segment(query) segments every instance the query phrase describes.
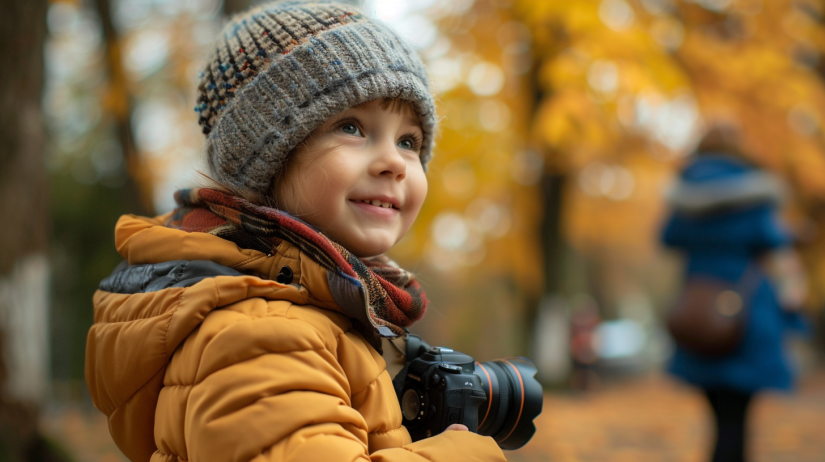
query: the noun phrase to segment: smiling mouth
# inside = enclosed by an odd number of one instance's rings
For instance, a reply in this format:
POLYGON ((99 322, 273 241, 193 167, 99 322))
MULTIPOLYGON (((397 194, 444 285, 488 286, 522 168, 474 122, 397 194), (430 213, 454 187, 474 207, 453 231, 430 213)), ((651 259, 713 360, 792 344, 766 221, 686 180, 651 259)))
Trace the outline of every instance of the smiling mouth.
POLYGON ((389 202, 384 202, 377 200, 353 200, 353 202, 369 204, 370 205, 378 207, 398 210, 399 209, 389 202))

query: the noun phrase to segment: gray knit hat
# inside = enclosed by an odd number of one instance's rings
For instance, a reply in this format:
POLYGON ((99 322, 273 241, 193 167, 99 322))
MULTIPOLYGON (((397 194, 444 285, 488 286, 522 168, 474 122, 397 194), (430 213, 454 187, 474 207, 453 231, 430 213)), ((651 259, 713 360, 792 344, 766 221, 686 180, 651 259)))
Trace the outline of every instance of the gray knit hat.
POLYGON ((284 1, 260 6, 233 18, 224 28, 208 61, 200 83, 197 110, 205 136, 209 167, 214 179, 224 184, 265 195, 273 179, 281 169, 288 154, 316 128, 331 116, 359 104, 387 97, 409 101, 415 108, 423 129, 423 144, 420 156, 425 167, 431 156, 436 119, 434 103, 423 64, 415 51, 387 26, 369 18, 351 5, 321 1, 312 2, 284 1))

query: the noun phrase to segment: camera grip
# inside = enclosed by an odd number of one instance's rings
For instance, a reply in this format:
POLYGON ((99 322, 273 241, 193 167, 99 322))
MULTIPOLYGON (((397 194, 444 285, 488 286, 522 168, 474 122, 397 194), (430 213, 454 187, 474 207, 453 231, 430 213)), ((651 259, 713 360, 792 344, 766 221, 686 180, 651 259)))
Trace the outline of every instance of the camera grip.
POLYGON ((466 406, 461 423, 468 427, 468 430, 474 433, 478 433, 479 419, 479 410, 481 405, 486 402, 487 398, 485 392, 475 389, 473 390, 466 390, 469 394, 466 398, 466 406))

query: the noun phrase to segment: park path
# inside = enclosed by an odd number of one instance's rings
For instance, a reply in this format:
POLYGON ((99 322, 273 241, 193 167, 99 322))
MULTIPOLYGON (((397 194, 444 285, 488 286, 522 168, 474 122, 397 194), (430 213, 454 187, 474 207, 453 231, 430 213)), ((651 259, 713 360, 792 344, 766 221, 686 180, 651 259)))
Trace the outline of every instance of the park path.
MULTIPOLYGON (((711 435, 710 422, 705 403, 695 391, 658 374, 624 380, 604 386, 598 390, 585 393, 546 393, 543 413, 536 421, 538 432, 523 449, 506 453, 510 462, 704 462, 711 435)), ((752 414, 751 443, 752 462, 825 462, 825 372, 810 375, 803 380, 799 391, 793 395, 763 394, 755 401, 752 414)), ((50 408, 43 421, 43 430, 69 450, 79 462, 126 462, 109 437, 105 419, 99 412, 64 406, 50 408)))
MULTIPOLYGON (((525 447, 507 455, 511 462, 551 461, 556 462, 704 462, 711 443, 712 421, 705 401, 699 393, 664 376, 656 374, 614 384, 599 391, 577 394, 546 394, 542 415, 536 420, 537 434, 525 447)), ((751 414, 750 449, 752 462, 825 462, 825 372, 806 377, 797 393, 790 395, 764 394, 755 399, 751 414)))

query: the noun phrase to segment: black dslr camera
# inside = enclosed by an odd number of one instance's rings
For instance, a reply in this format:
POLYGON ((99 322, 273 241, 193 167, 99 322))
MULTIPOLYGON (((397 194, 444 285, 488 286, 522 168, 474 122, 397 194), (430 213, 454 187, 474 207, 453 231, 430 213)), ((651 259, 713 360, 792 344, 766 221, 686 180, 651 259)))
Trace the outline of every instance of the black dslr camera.
POLYGON ((431 347, 416 335, 408 334, 405 366, 393 381, 403 415, 403 424, 415 441, 441 433, 450 425, 456 423, 466 425, 470 431, 493 437, 502 449, 518 449, 528 442, 535 432, 534 419, 542 410, 543 396, 541 384, 534 378, 536 370, 532 362, 524 357, 494 360, 482 363, 475 362, 471 356, 441 347, 431 347))

